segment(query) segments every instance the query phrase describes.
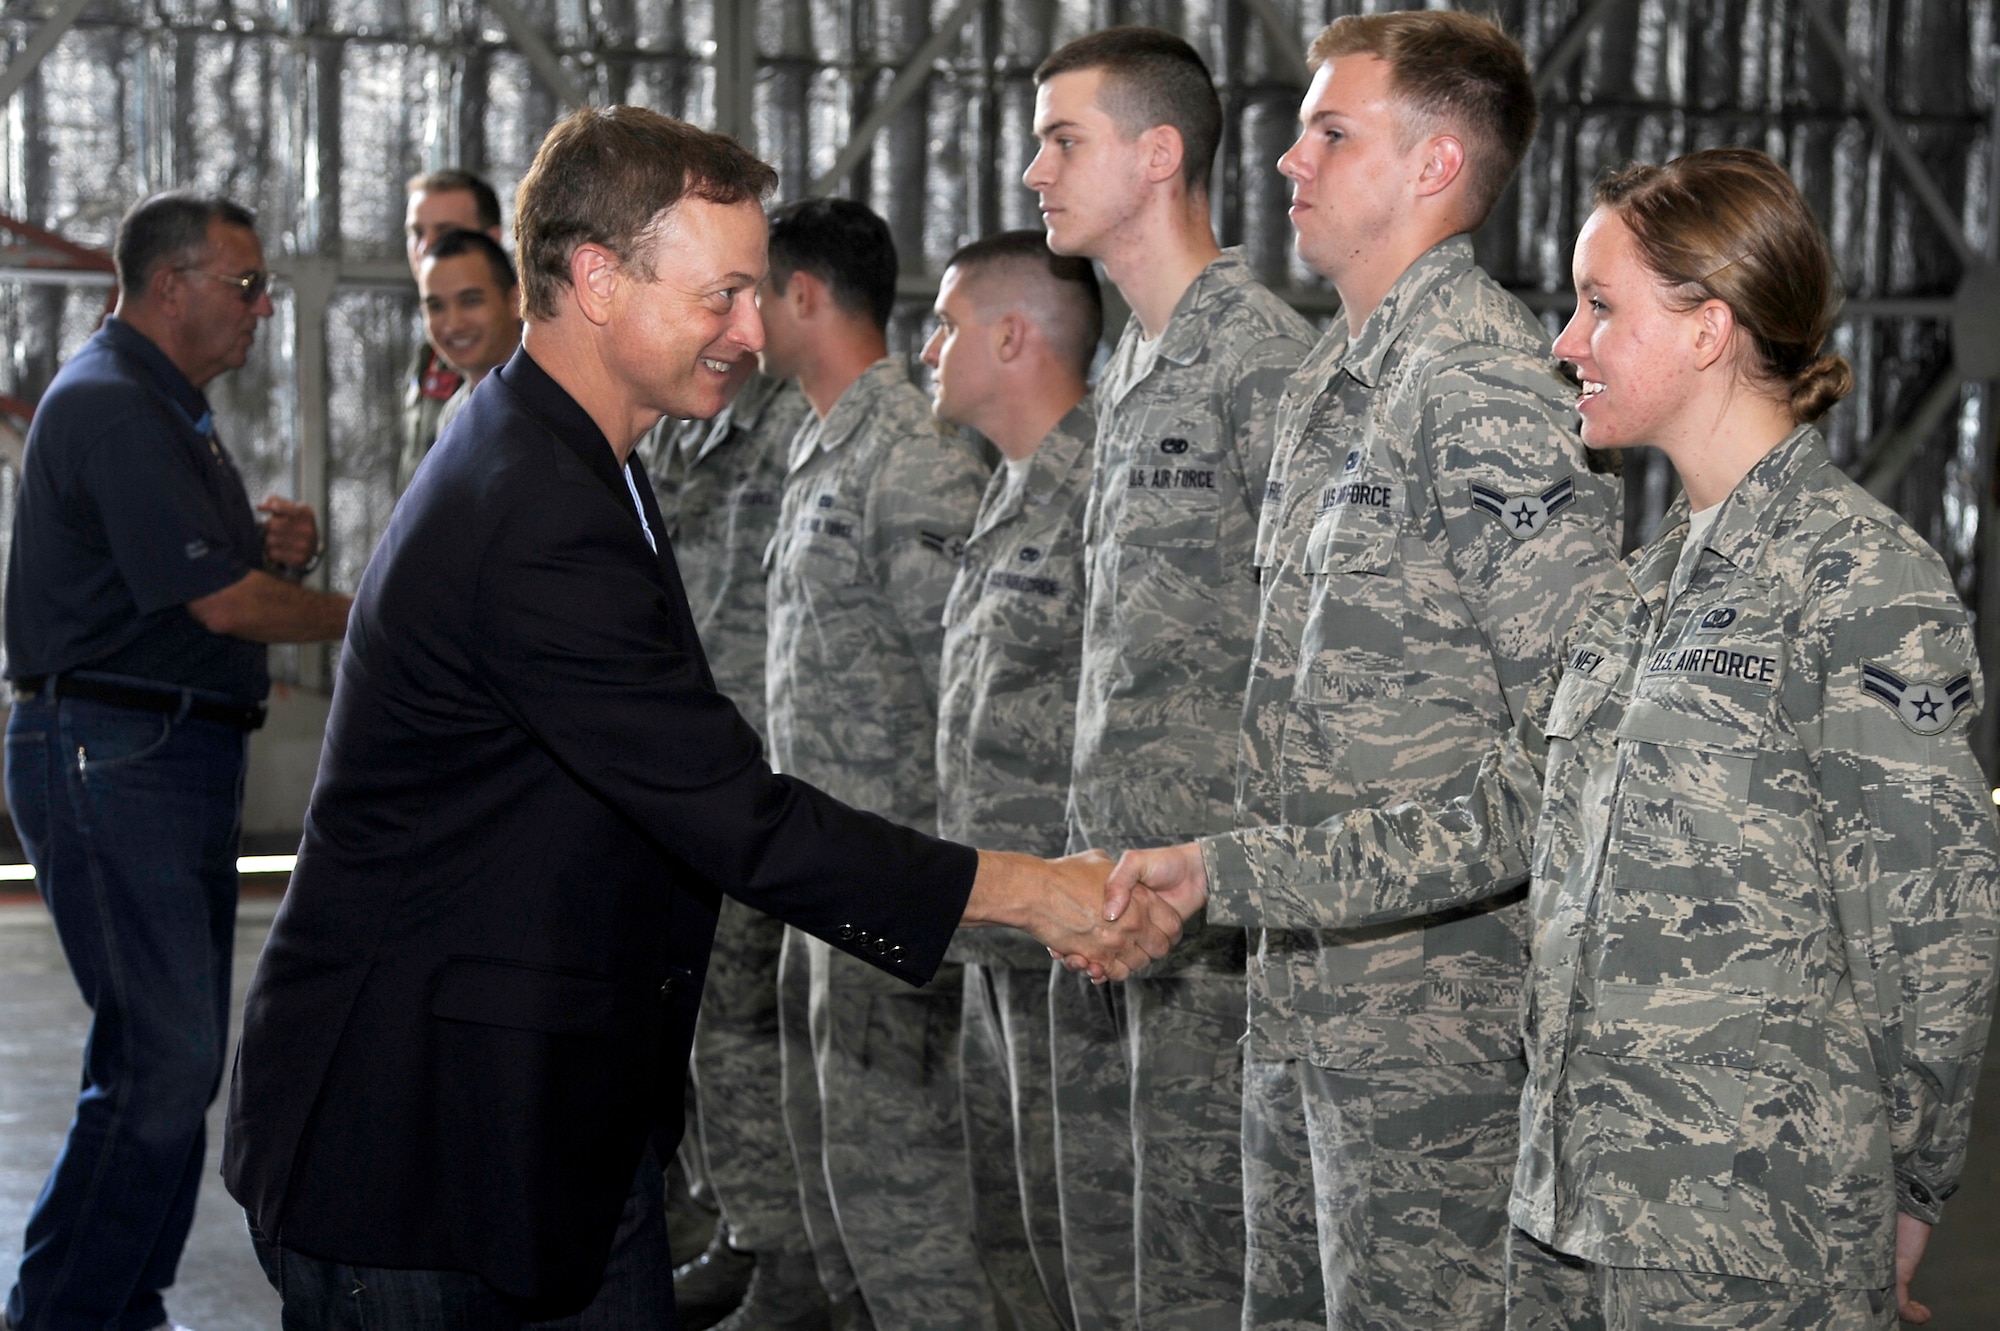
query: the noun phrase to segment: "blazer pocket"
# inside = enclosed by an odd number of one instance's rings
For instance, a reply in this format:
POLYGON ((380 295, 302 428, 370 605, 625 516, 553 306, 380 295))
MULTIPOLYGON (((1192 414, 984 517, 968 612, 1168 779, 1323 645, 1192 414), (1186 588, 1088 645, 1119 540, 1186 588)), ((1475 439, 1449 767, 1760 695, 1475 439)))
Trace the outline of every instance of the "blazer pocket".
POLYGON ((448 959, 437 980, 430 1006, 431 1015, 444 1019, 546 1034, 592 1034, 609 1028, 615 1009, 616 985, 609 977, 497 959, 457 956, 448 959))

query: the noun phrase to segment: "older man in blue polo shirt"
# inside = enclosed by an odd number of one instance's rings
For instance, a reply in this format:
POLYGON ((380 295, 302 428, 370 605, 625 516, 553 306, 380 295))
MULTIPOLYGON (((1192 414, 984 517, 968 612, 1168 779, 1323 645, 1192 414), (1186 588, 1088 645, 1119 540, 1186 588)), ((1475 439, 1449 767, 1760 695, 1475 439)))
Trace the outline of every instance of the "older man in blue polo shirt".
POLYGON ((115 313, 53 379, 29 431, 6 584, 5 637, 14 702, 7 732, 6 790, 9 807, 92 1018, 76 1118, 27 1226, 22 1265, 0 1323, 20 1331, 144 1331, 168 1324, 161 1293, 172 1281, 195 1206, 204 1155, 204 1118, 225 1065, 237 883, 235 865, 248 732, 263 721, 267 643, 333 640, 344 632, 350 598, 296 585, 319 548, 312 508, 273 497, 253 513, 240 474, 218 437, 202 385, 245 362, 259 322, 273 313, 252 214, 225 200, 162 194, 135 206, 121 222, 115 246, 121 293, 115 313))

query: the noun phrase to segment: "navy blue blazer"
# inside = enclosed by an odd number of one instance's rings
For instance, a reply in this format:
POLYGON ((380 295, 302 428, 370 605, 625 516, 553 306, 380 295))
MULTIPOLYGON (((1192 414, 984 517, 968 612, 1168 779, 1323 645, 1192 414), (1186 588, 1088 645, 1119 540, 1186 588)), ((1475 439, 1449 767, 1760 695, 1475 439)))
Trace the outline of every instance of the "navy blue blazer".
POLYGON ((714 688, 656 504, 635 459, 637 489, 660 550, 650 549, 610 445, 586 413, 523 351, 484 381, 426 459, 365 571, 352 613, 297 867, 250 986, 228 1111, 223 1175, 263 1233, 307 1255, 362 1265, 474 1271, 540 1318, 578 1310, 593 1296, 646 1137, 679 1138, 684 1075, 720 894, 727 893, 918 984, 934 973, 972 887, 975 853, 856 810, 766 767, 756 733, 714 688))

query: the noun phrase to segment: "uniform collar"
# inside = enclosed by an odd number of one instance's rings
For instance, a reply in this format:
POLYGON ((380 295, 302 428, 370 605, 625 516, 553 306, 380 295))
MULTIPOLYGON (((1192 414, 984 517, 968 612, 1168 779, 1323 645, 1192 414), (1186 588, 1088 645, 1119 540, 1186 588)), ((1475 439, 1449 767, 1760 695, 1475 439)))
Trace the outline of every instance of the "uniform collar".
MULTIPOLYGON (((1814 424, 1799 425, 1751 468, 1724 500, 1695 557, 1711 552, 1739 570, 1752 570, 1760 564, 1770 538, 1769 514, 1785 505, 1822 468, 1832 465, 1823 438, 1814 424)), ((1635 560, 1633 581, 1647 599, 1662 609, 1668 586, 1685 578, 1676 578, 1690 521, 1690 504, 1684 491, 1668 507, 1656 538, 1635 560)))
MULTIPOLYGON (((1420 256, 1398 278, 1347 345, 1336 366, 1367 387, 1374 387, 1380 378, 1386 357, 1417 317, 1434 291, 1468 272, 1474 265, 1474 252, 1469 236, 1457 235, 1445 239, 1420 256)), ((1345 329, 1345 319, 1338 319, 1336 329, 1345 329)))
POLYGON ((213 429, 210 405, 205 396, 155 342, 128 323, 113 316, 107 316, 98 335, 119 355, 137 364, 168 399, 196 434, 207 436, 213 429))
MULTIPOLYGON (((1134 373, 1121 387, 1119 401, 1148 376, 1153 365, 1163 361, 1183 366, 1193 363, 1209 348, 1213 337, 1213 320, 1207 317, 1210 307, 1233 291, 1254 280, 1254 275, 1244 258, 1241 246, 1226 248, 1199 273, 1182 294, 1150 352, 1143 372, 1134 373)), ((1134 315, 1124 336, 1143 341, 1143 330, 1134 315)))
POLYGON ((993 484, 1002 487, 1002 499, 988 511, 983 507, 974 537, 1008 522, 1031 506, 1038 507, 1050 501, 1061 489, 1095 441, 1096 425, 1088 394, 1059 421, 1031 455, 1028 474, 1019 486, 1007 486, 1008 470, 1004 464, 995 471, 993 484))
POLYGON ((716 416, 706 431, 689 431, 681 441, 681 451, 693 462, 699 462, 722 445, 734 431, 750 432, 756 429, 765 413, 783 390, 786 381, 771 378, 759 372, 753 375, 730 404, 716 416))
POLYGON ((804 447, 795 447, 788 470, 795 470, 804 465, 815 452, 828 453, 834 452, 860 433, 876 414, 876 405, 884 395, 897 386, 909 384, 908 368, 902 358, 892 354, 875 362, 844 390, 824 420, 809 423, 797 442, 804 447))

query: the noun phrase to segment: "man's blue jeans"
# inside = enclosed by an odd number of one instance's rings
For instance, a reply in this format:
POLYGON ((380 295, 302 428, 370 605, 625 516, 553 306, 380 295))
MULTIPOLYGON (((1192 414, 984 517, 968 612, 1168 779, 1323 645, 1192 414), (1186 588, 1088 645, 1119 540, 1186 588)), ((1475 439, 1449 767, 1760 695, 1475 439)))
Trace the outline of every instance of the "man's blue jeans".
POLYGON ((148 1331, 167 1320, 160 1292, 171 1284, 193 1215, 205 1154, 204 1119, 225 1070, 246 734, 223 724, 45 694, 14 704, 6 734, 6 789, 10 810, 93 1022, 84 1050, 82 1088, 67 1138, 28 1222, 18 1280, 7 1300, 7 1316, 24 1331, 148 1331))

